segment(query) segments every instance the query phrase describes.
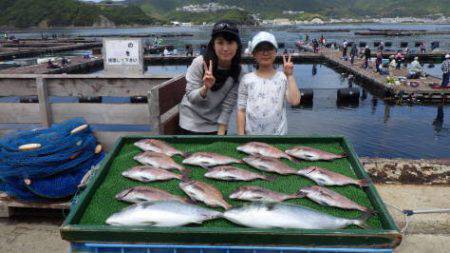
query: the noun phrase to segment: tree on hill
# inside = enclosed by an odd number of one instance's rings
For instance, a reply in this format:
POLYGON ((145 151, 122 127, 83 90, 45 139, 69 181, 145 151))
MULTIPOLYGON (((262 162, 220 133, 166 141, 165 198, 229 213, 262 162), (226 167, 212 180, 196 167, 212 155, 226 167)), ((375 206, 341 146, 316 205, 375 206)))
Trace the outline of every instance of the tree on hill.
POLYGON ((134 5, 126 6, 105 6, 103 7, 84 3, 74 0, 19 0, 15 1, 5 0, 0 0, 0 6, 4 7, 3 15, 0 18, 0 26, 9 26, 23 28, 37 26, 43 22, 50 26, 90 26, 99 21, 101 16, 105 17, 117 25, 129 25, 138 24, 143 25, 158 24, 162 22, 145 14, 139 7, 134 5))

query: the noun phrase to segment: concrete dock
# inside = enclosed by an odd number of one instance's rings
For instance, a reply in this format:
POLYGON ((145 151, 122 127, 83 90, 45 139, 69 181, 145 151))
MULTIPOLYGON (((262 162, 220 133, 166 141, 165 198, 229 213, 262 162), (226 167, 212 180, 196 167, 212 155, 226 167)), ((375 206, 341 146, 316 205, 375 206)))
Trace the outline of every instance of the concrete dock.
MULTIPOLYGON (((361 162, 372 177, 380 178, 381 173, 385 173, 386 168, 395 168, 400 171, 407 170, 418 165, 421 169, 427 168, 428 173, 433 174, 438 178, 447 175, 447 180, 437 182, 429 178, 425 182, 402 183, 402 179, 388 176, 385 183, 379 183, 375 185, 380 195, 404 236, 400 245, 395 249, 394 253, 420 253, 424 252, 447 253, 450 248, 450 214, 418 214, 409 217, 406 225, 406 217, 397 209, 404 210, 442 209, 450 207, 450 182, 448 177, 450 172, 450 161, 446 159, 424 160, 361 158, 361 162)), ((0 218, 0 251, 14 253, 28 252, 32 249, 34 253, 61 252, 68 252, 69 243, 61 239, 59 228, 63 221, 64 217, 61 210, 60 214, 53 212, 52 216, 31 216, 24 214, 7 218, 0 218)))
MULTIPOLYGON (((2 252, 16 253, 29 252, 31 250, 36 253, 59 252, 68 252, 69 243, 61 239, 59 228, 63 221, 63 215, 55 215, 52 217, 39 217, 20 216, 12 217, 8 219, 0 218, 0 248, 2 252)), ((422 215, 415 215, 410 218, 408 226, 404 232, 404 237, 399 247, 395 249, 394 253, 421 253, 425 252, 442 253, 447 253, 450 248, 450 214, 424 214, 422 215)), ((450 204, 450 185, 436 186, 404 185, 405 184, 377 184, 376 187, 384 202, 392 204, 401 209, 409 209, 448 208, 450 204)), ((400 228, 405 228, 405 217, 401 215, 393 208, 387 208, 400 228)))

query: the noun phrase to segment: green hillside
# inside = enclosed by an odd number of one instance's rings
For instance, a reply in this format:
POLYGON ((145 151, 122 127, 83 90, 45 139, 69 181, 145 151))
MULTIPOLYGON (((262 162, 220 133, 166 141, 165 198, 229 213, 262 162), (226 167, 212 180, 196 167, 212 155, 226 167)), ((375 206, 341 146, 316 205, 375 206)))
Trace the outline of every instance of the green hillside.
MULTIPOLYGON (((450 5, 448 0, 430 0, 428 1, 418 0, 324 0, 218 0, 213 2, 229 5, 232 5, 244 8, 246 12, 253 13, 260 13, 264 18, 283 17, 282 12, 286 10, 303 11, 307 13, 319 14, 331 18, 359 18, 368 16, 371 17, 401 17, 408 16, 421 17, 440 14, 446 16, 450 16, 450 5)), ((177 7, 192 4, 200 4, 212 2, 208 0, 169 0, 165 1, 153 0, 133 0, 132 2, 140 5, 144 5, 154 10, 162 13, 172 11, 177 7)))
POLYGON ((63 26, 91 26, 100 21, 103 17, 117 25, 131 25, 138 24, 147 25, 156 24, 160 22, 153 17, 149 16, 142 11, 140 7, 134 5, 128 6, 100 6, 92 5, 73 0, 0 0, 0 8, 1 12, 0 19, 0 26, 17 27, 21 28, 37 26, 44 23, 48 26, 52 27, 63 26))
POLYGON ((20 28, 42 26, 55 27, 59 26, 146 25, 156 25, 172 21, 191 22, 199 24, 206 22, 214 22, 220 19, 234 19, 245 24, 253 24, 252 14, 259 14, 262 19, 287 18, 301 20, 307 20, 317 17, 324 19, 334 18, 399 17, 405 17, 450 16, 450 5, 447 0, 352 0, 221 0, 213 1, 224 5, 235 6, 245 9, 243 11, 235 9, 215 12, 192 13, 177 11, 175 8, 193 4, 200 4, 212 2, 208 0, 127 0, 129 4, 121 6, 95 5, 75 0, 0 0, 0 27, 16 27, 20 28), (288 10, 295 11, 301 11, 304 13, 297 15, 284 15, 283 12, 288 10))

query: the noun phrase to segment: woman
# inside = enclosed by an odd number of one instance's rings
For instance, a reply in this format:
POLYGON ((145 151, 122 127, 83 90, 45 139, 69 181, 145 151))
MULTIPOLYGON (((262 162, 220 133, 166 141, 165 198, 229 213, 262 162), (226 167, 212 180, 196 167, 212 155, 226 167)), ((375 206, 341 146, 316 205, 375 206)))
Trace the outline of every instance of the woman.
POLYGON ((240 63, 242 46, 237 25, 231 21, 224 20, 215 24, 212 31, 212 36, 204 55, 199 56, 195 58, 186 73, 186 92, 180 104, 180 120, 179 125, 181 134, 215 134, 222 135, 226 134, 227 129, 230 116, 236 104, 238 85, 242 75, 241 67, 240 63))

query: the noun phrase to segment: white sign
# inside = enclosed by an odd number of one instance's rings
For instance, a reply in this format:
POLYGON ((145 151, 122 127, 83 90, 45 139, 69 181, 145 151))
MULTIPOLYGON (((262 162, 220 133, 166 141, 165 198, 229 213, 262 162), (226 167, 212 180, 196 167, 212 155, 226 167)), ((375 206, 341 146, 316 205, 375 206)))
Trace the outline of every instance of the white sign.
POLYGON ((105 59, 107 65, 140 65, 139 58, 139 52, 140 52, 139 48, 140 44, 138 40, 105 40, 104 46, 105 48, 105 59))

